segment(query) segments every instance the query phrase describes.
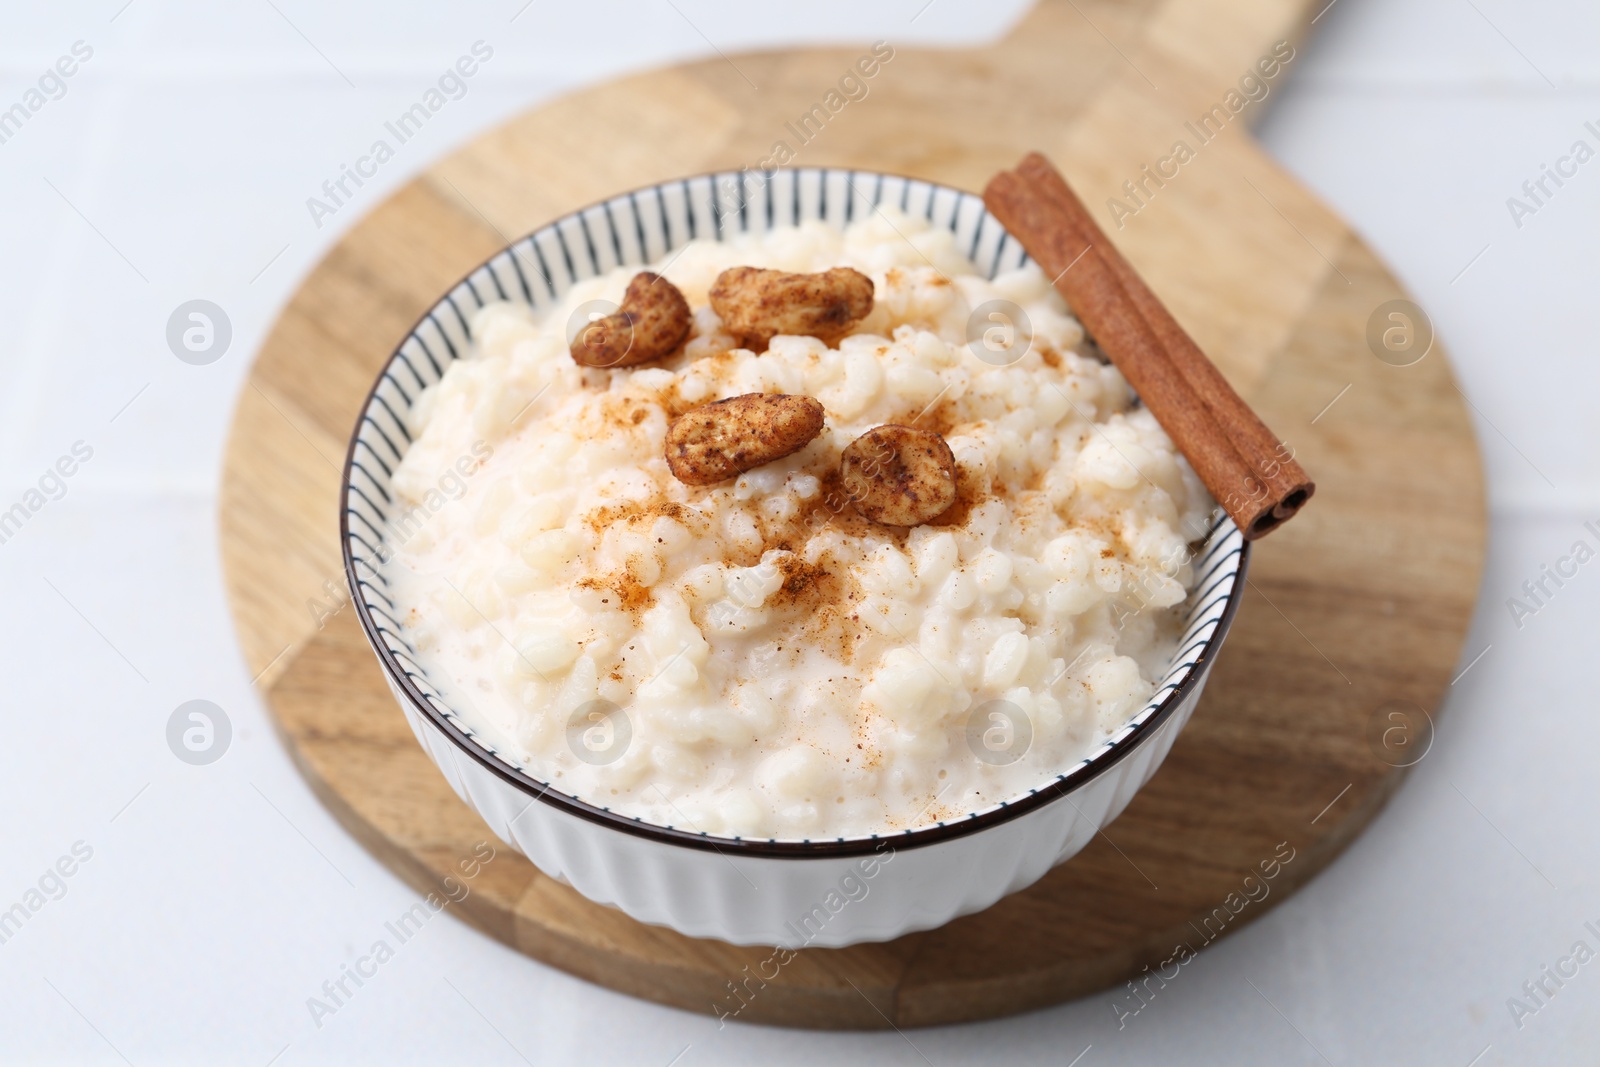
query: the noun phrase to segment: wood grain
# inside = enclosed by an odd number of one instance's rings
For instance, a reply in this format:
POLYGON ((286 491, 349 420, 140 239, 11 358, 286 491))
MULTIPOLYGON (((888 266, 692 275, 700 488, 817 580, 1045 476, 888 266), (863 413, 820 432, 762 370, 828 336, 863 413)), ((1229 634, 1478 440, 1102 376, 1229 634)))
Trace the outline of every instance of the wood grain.
MULTIPOLYGON (((1243 608, 1198 712, 1159 773, 1112 826, 1069 864, 983 913, 884 945, 805 951, 750 995, 738 1019, 839 1029, 942 1024, 1027 1010, 1103 988, 1257 917, 1319 871, 1371 821, 1402 778, 1369 740, 1373 713, 1394 698, 1435 709, 1459 655, 1482 567, 1485 527, 1482 475, 1470 423, 1442 350, 1405 369, 1380 363, 1364 342, 1368 317, 1403 289, 1343 222, 1262 153, 1243 126, 1262 106, 1253 103, 1120 228, 1099 215, 1118 246, 1319 482, 1317 497, 1295 521, 1259 544, 1243 608), (1282 848, 1293 849, 1262 902, 1227 910, 1244 877, 1282 848)), ((337 465, 366 386, 413 321, 452 282, 507 241, 558 214, 622 189, 718 167, 756 164, 864 51, 865 47, 742 54, 621 79, 539 106, 439 162, 361 220, 303 282, 263 346, 235 415, 222 488, 222 552, 241 641, 292 755, 319 796, 360 841, 416 888, 435 888, 489 831, 450 791, 404 725, 349 609, 338 606, 337 465)), ((798 151, 794 163, 868 166, 976 189, 1035 147, 1053 158, 1094 210, 1158 158, 1281 38, 1295 43, 1318 5, 1298 0, 1215 0, 1157 3, 1046 0, 1002 41, 950 52, 901 48, 855 101, 798 151)), ((609 987, 701 1012, 739 1008, 729 989, 768 954, 644 926, 587 901, 503 848, 457 913, 519 950, 609 987)))

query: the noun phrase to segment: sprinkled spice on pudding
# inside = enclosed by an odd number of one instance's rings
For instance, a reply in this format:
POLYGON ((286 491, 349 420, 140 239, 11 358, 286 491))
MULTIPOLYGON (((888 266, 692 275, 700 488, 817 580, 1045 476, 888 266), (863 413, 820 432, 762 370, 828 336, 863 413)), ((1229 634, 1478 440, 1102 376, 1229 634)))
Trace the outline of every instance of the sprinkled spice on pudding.
POLYGON ((505 302, 483 308, 472 321, 473 349, 418 401, 419 434, 392 479, 402 510, 422 504, 464 456, 472 462, 461 496, 408 525, 389 570, 409 634, 430 674, 538 776, 587 801, 655 822, 726 835, 791 838, 886 832, 958 816, 1045 784, 1142 708, 1175 648, 1177 612, 1192 581, 1185 548, 1213 507, 1202 485, 1115 369, 1099 359, 1060 297, 1034 265, 988 281, 955 248, 950 234, 916 218, 872 216, 840 232, 818 223, 687 246, 633 287, 638 351, 626 347, 626 294, 641 272, 625 269, 579 284, 542 316, 505 302), (981 360, 966 344, 972 309, 998 299, 1019 305, 1032 327, 981 360), (974 719, 997 700, 1027 719, 1026 749, 1000 761, 974 755, 974 719), (626 735, 606 759, 581 758, 570 729, 574 714, 601 701, 621 709, 626 735), (588 342, 566 333, 574 310, 599 298, 623 305, 588 342), (676 296, 691 310, 687 333, 672 346, 676 296))

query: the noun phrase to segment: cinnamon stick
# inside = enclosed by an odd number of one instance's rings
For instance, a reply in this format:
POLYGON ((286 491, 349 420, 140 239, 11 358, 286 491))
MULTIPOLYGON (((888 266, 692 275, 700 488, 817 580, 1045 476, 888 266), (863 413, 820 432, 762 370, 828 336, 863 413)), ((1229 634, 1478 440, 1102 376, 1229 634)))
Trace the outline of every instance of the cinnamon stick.
POLYGON ((1277 441, 1110 244, 1048 161, 1035 153, 1014 172, 1003 172, 990 181, 983 196, 990 210, 1036 260, 1189 461, 1204 484, 1249 540, 1263 535, 1293 515, 1315 489, 1298 464, 1284 454, 1277 441))
POLYGON ((1056 168, 1041 153, 1030 153, 1017 168, 1018 173, 1034 182, 1035 188, 1052 197, 1081 235, 1100 250, 1106 262, 1162 344, 1167 354, 1189 385, 1212 410, 1216 418, 1232 433, 1234 446, 1266 485, 1276 502, 1273 514, 1282 522, 1295 512, 1313 495, 1316 486, 1292 454, 1242 398, 1106 236, 1056 168))
POLYGON ((1009 171, 992 178, 983 196, 990 211, 1023 245, 1055 283, 1073 309, 1178 446, 1205 485, 1244 531, 1271 526, 1273 502, 1263 493, 1246 491, 1254 475, 1226 437, 1202 400, 1189 389, 1152 330, 1095 247, 1070 226, 1053 200, 1036 192, 1028 181, 1009 171))

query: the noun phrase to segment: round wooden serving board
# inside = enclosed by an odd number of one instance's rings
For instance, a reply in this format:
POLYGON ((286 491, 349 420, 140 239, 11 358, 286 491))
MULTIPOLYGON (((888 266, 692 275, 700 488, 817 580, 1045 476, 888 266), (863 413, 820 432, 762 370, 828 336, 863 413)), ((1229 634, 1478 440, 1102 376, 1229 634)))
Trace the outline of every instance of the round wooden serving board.
MULTIPOLYGON (((416 888, 434 889, 489 831, 451 792, 411 735, 349 610, 342 603, 337 507, 339 463, 361 399, 391 349, 448 285, 514 237, 582 204, 659 179, 768 161, 779 139, 795 151, 793 163, 873 167, 973 189, 1035 147, 1055 160, 1135 266, 1319 482, 1316 498, 1294 522, 1259 543, 1242 609, 1198 712, 1155 778, 1089 848, 1034 886, 979 914, 886 944, 802 951, 740 1014, 741 1020, 835 1028, 932 1025, 1020 1012, 1104 988, 1253 919, 1327 865, 1370 821, 1399 784, 1404 753, 1423 750, 1427 725, 1456 664, 1477 591, 1485 538, 1483 482, 1471 424, 1441 349, 1404 368, 1379 361, 1365 339, 1374 310, 1405 293, 1351 230, 1263 154, 1244 127, 1264 106, 1253 102, 1203 146, 1189 129, 1281 40, 1297 43, 1323 0, 1046 0, 996 45, 948 52, 899 47, 852 102, 803 145, 786 125, 817 105, 870 46, 733 55, 609 82, 532 110, 432 167, 357 224, 304 281, 263 346, 235 416, 222 486, 222 552, 240 637, 291 753, 319 796, 358 839, 416 888), (1181 139, 1196 153, 1121 230, 1100 205, 1181 139), (1242 903, 1245 877, 1266 862, 1276 874, 1264 903, 1242 903)), ((485 931, 537 958, 609 987, 694 1011, 731 1010, 728 982, 770 954, 645 926, 583 898, 504 848, 457 910, 485 931)), ((1269 84, 1294 76, 1293 59, 1269 84)))

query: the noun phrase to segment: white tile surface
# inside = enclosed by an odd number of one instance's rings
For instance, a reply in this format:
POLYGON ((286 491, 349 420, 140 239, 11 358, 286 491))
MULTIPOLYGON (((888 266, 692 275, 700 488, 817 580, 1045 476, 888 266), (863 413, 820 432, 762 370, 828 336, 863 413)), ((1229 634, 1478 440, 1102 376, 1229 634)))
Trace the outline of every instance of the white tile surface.
POLYGON ((1477 408, 1494 512, 1490 560, 1468 656, 1489 648, 1450 694, 1433 749, 1384 815, 1327 873, 1247 929, 1211 948, 1120 1031, 1109 994, 1011 1020, 906 1034, 814 1035, 716 1023, 612 994, 525 959, 450 918, 435 919, 320 1029, 304 1003, 415 899, 322 811, 279 748, 232 639, 213 538, 222 435, 250 355, 293 286, 353 218, 441 151, 546 95, 646 65, 776 43, 874 38, 948 44, 998 32, 1022 5, 935 3, 854 4, 608 3, 604 43, 584 44, 594 5, 506 2, 445 5, 103 2, 17 7, 0 39, 0 104, 16 99, 47 64, 81 38, 96 55, 0 154, 7 241, 0 262, 0 505, 7 505, 79 439, 95 451, 67 489, 0 550, 0 634, 11 670, 8 743, 0 752, 0 905, 10 904, 78 840, 95 850, 64 890, 0 949, 0 1051, 8 1061, 179 1063, 505 1062, 667 1064, 860 1062, 1069 1064, 1151 1063, 1589 1064, 1600 1041, 1600 962, 1590 963, 1519 1029, 1505 1002, 1600 923, 1596 725, 1587 668, 1600 596, 1600 562, 1588 565, 1518 629, 1505 601, 1600 519, 1600 450, 1587 408, 1600 380, 1592 350, 1600 162, 1591 162, 1519 230, 1504 203, 1600 117, 1599 12, 1590 4, 1496 0, 1337 0, 1259 132, 1282 161, 1355 223, 1429 309, 1477 408), (479 80, 327 227, 313 227, 302 203, 397 108, 478 38, 497 49, 479 80), (236 331, 229 355, 207 368, 178 364, 162 341, 171 308, 199 295, 224 305, 236 331), (193 697, 222 704, 236 731, 228 756, 211 768, 179 764, 163 741, 168 715, 193 697))

